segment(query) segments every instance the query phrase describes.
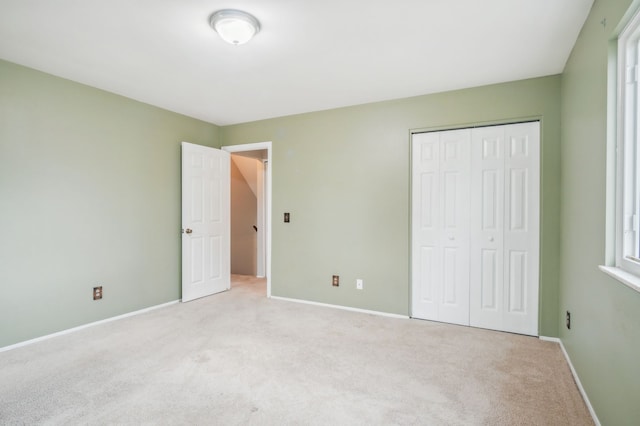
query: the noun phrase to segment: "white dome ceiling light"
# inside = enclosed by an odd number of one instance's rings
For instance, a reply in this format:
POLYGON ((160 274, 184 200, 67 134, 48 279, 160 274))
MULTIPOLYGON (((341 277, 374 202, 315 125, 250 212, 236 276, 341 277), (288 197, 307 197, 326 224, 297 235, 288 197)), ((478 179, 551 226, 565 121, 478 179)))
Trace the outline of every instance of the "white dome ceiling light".
POLYGON ((225 41, 234 45, 240 45, 246 43, 258 33, 260 29, 259 21, 251 15, 243 11, 230 9, 226 9, 215 12, 210 19, 210 25, 220 36, 225 41))

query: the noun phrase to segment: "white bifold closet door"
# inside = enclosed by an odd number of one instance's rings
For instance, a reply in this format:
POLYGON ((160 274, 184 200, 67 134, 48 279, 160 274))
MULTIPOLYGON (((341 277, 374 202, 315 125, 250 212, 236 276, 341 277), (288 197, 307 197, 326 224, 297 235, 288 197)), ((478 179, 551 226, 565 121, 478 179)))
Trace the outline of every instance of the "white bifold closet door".
POLYGON ((532 335, 538 335, 539 195, 539 122, 417 134, 413 135, 412 283, 412 313, 413 317, 532 335))
POLYGON ((413 305, 412 316, 465 325, 469 325, 469 230, 470 214, 469 210, 470 162, 470 130, 465 129, 449 131, 415 134, 413 138, 413 238, 414 242, 413 257, 413 305))

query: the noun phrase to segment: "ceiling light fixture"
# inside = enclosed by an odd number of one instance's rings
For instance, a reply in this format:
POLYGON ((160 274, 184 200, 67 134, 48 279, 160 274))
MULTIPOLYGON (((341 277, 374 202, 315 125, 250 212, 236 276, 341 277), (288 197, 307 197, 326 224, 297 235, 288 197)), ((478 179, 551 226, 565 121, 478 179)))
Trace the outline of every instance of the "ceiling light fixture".
POLYGON ((257 19, 248 13, 238 10, 228 9, 215 12, 210 19, 210 25, 220 36, 225 41, 231 44, 238 45, 246 43, 260 31, 260 25, 257 19))

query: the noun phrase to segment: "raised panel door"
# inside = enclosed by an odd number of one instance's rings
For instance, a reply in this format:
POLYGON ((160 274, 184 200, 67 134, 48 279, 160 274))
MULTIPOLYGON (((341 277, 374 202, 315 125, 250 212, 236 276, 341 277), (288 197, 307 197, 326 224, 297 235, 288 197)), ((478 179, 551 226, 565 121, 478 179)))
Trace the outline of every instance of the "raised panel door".
POLYGON ((504 131, 501 125, 474 129, 472 133, 471 166, 471 212, 472 210, 470 233, 470 324, 477 327, 496 329, 500 329, 502 322, 504 283, 503 263, 504 251, 503 237, 504 233, 504 166, 505 148, 504 131))
POLYGON ((182 147, 182 219, 183 223, 182 244, 182 301, 187 301, 229 289, 230 285, 230 221, 229 212, 230 204, 229 185, 230 181, 229 168, 229 153, 215 149, 183 142, 182 147))
POLYGON ((442 150, 440 159, 441 179, 442 220, 439 245, 442 251, 442 278, 440 284, 440 306, 438 320, 446 322, 464 325, 469 325, 469 219, 470 215, 469 202, 469 183, 470 151, 471 133, 469 129, 440 132, 440 141, 442 150))
POLYGON ((413 157, 412 172, 412 317, 464 324, 468 324, 468 247, 469 211, 468 207, 469 185, 469 130, 436 132, 413 135, 412 142, 413 157))
POLYGON ((505 183, 505 197, 506 217, 504 242, 505 246, 505 257, 504 274, 509 280, 505 287, 504 302, 504 318, 502 330, 538 336, 539 277, 539 260, 540 162, 540 131, 539 122, 531 122, 504 126, 507 151, 505 158, 505 176, 509 176, 505 183))
POLYGON ((442 255, 439 245, 441 221, 440 203, 440 148, 439 135, 435 133, 415 134, 412 139, 413 160, 412 169, 412 278, 412 315, 418 318, 434 320, 438 320, 439 310, 440 283, 442 278, 442 271, 440 266, 442 255))

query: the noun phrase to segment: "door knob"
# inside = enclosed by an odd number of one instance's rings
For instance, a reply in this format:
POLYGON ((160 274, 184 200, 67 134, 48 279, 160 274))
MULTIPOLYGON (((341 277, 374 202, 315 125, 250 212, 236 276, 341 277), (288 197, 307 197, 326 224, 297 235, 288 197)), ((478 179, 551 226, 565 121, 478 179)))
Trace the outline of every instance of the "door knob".
POLYGON ((188 228, 184 231, 188 234, 191 234, 193 232, 192 229, 188 228))
POLYGON ((494 237, 489 237, 489 241, 492 242, 494 241, 494 237))

